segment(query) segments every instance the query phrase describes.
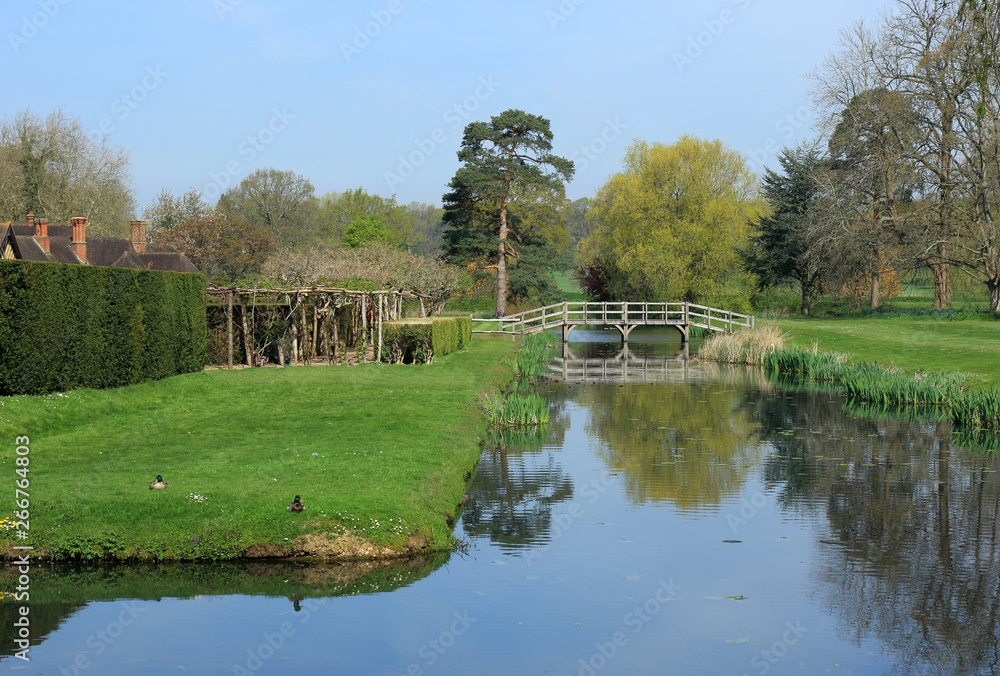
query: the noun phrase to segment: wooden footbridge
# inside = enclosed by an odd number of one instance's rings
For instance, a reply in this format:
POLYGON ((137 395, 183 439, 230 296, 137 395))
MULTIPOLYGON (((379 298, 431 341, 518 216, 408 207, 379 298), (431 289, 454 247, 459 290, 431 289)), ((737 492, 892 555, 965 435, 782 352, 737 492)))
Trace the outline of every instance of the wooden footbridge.
POLYGON ((489 333, 514 335, 532 333, 561 327, 563 341, 567 342, 571 329, 580 326, 614 326, 621 334, 623 343, 627 343, 630 332, 641 326, 672 326, 680 331, 683 343, 688 343, 690 327, 699 327, 710 331, 730 333, 739 328, 754 328, 755 320, 753 316, 686 302, 668 303, 624 302, 564 302, 511 315, 497 319, 473 319, 475 333, 489 333))

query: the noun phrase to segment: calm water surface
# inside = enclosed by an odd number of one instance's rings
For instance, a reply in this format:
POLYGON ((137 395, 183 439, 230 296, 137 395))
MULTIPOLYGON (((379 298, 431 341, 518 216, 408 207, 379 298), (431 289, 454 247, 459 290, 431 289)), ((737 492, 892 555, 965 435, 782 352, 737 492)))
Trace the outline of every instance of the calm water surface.
POLYGON ((0 605, 1 669, 20 674, 580 674, 1000 674, 1000 479, 996 457, 954 448, 946 424, 862 419, 847 416, 837 395, 780 391, 758 372, 686 363, 672 335, 641 343, 637 332, 626 357, 612 332, 575 331, 568 351, 552 365, 555 381, 540 387, 552 403, 552 418, 545 436, 508 435, 484 452, 457 534, 471 543, 470 553, 384 566, 257 564, 116 569, 41 569, 34 583, 47 600, 33 606, 36 644, 28 664, 12 658, 10 606, 0 605))

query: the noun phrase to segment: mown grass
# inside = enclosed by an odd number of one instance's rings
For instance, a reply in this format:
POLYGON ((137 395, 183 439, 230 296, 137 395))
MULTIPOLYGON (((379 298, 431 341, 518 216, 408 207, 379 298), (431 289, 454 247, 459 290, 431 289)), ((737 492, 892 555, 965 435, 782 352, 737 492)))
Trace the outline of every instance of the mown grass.
POLYGON ((969 374, 969 389, 987 389, 1000 386, 1000 322, 991 317, 957 320, 929 317, 854 317, 787 319, 780 320, 781 327, 789 336, 790 344, 805 347, 817 344, 820 351, 848 353, 856 362, 872 362, 895 367, 907 373, 941 372, 961 372, 969 374))
MULTIPOLYGON (((37 555, 85 559, 103 556, 125 559, 232 559, 252 545, 289 543, 305 533, 336 534, 348 529, 377 544, 400 547, 414 532, 427 536, 433 549, 452 544, 450 521, 463 494, 465 478, 475 467, 486 425, 475 409, 476 392, 508 383, 512 373, 504 364, 513 350, 511 341, 475 339, 469 348, 438 360, 433 365, 277 368, 201 372, 114 390, 76 390, 63 395, 0 398, 0 481, 7 481, 13 498, 16 436, 30 436, 30 542, 37 555), (307 507, 303 514, 288 513, 285 506, 298 494, 307 507), (153 491, 147 484, 160 473, 171 487, 153 491), (200 502, 188 498, 193 493, 206 499, 200 502)), ((13 529, 0 531, 0 549, 25 542, 13 539, 13 529)))
POLYGON ((560 271, 552 273, 552 276, 555 281, 557 287, 561 293, 564 301, 573 302, 581 302, 589 300, 586 295, 573 275, 573 271, 560 271))

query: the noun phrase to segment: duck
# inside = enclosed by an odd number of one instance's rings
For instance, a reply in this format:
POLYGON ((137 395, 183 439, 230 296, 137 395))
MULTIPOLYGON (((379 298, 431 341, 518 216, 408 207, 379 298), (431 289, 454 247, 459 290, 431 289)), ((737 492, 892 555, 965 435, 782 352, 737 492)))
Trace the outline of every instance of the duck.
POLYGON ((149 488, 152 489, 160 489, 167 488, 168 486, 167 482, 164 481, 161 475, 157 475, 154 481, 150 483, 149 488))
POLYGON ((292 503, 287 506, 288 511, 296 512, 300 512, 304 511, 305 507, 301 500, 300 496, 296 495, 292 503))

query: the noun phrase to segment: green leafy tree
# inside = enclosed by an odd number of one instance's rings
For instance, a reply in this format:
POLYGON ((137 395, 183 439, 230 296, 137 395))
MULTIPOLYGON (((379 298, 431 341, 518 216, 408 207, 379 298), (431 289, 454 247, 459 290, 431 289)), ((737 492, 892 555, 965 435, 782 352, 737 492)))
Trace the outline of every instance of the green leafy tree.
POLYGON ((376 242, 390 245, 397 244, 396 239, 382 220, 376 216, 366 215, 357 219, 346 228, 343 234, 343 242, 346 247, 354 249, 369 245, 376 242))
POLYGON ((413 246, 413 252, 419 255, 435 257, 443 254, 443 239, 444 225, 443 218, 444 210, 436 206, 419 202, 411 202, 407 208, 413 216, 412 235, 411 239, 415 242, 413 246))
POLYGON ((628 301, 685 301, 724 304, 729 310, 749 309, 747 289, 752 282, 742 268, 736 248, 746 244, 749 228, 768 211, 760 196, 757 178, 739 153, 725 147, 722 143, 685 136, 670 145, 637 141, 627 150, 623 171, 611 177, 598 193, 590 212, 594 230, 577 249, 578 276, 591 296, 628 301))
POLYGON ((233 214, 257 229, 263 229, 272 235, 279 247, 292 248, 304 244, 315 229, 318 205, 313 185, 305 178, 293 172, 269 168, 258 170, 243 179, 239 185, 226 191, 219 199, 216 208, 233 214))
POLYGON ((345 232, 352 224, 365 217, 377 218, 392 235, 395 242, 407 247, 417 246, 422 238, 422 233, 414 232, 415 217, 412 211, 405 206, 397 204, 395 196, 387 198, 367 193, 362 187, 341 193, 328 193, 321 198, 315 240, 329 244, 339 244, 344 240, 345 232))
POLYGON ((739 250, 746 270, 755 275, 760 286, 765 288, 791 282, 798 283, 801 291, 801 313, 808 316, 812 305, 824 288, 828 266, 810 239, 811 226, 816 218, 816 206, 819 195, 817 172, 824 160, 816 146, 802 145, 784 149, 778 158, 783 174, 767 168, 763 181, 763 194, 771 206, 772 214, 758 220, 752 227, 748 246, 739 250))
POLYGON ((507 312, 508 277, 507 272, 508 257, 516 257, 519 251, 507 240, 510 232, 508 219, 512 203, 518 195, 526 195, 535 191, 564 192, 564 182, 571 179, 574 171, 573 162, 551 154, 553 136, 548 119, 512 109, 491 118, 490 122, 474 122, 466 126, 458 158, 463 164, 450 183, 451 192, 444 195, 445 221, 451 228, 468 229, 479 217, 496 215, 496 221, 488 223, 495 231, 497 284, 496 317, 505 316, 507 312))

